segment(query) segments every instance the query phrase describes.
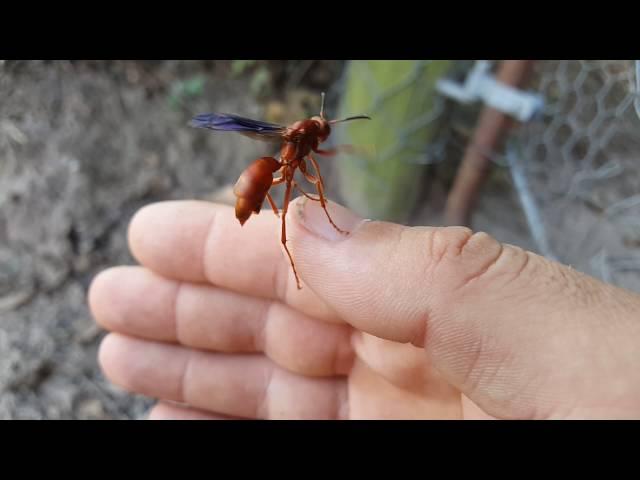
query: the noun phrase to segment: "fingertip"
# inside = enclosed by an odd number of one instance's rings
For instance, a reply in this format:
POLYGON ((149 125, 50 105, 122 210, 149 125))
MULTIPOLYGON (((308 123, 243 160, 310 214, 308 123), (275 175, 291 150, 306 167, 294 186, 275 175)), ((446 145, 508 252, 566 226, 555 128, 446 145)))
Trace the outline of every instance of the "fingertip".
POLYGON ((152 420, 230 420, 235 418, 222 415, 218 415, 181 405, 164 402, 159 402, 152 407, 148 414, 147 419, 152 420))
POLYGON ((130 251, 134 258, 143 264, 144 258, 143 254, 146 249, 148 242, 154 238, 146 234, 151 229, 152 231, 154 227, 163 217, 163 211, 166 211, 174 202, 161 202, 146 205, 140 208, 132 217, 129 224, 127 232, 127 239, 130 251))
POLYGON ((96 323, 107 330, 146 339, 171 342, 175 340, 175 297, 179 283, 165 279, 144 267, 134 266, 119 266, 104 271, 95 278, 90 288, 89 300, 96 323))
POLYGON ((232 215, 233 210, 230 206, 201 201, 167 201, 147 205, 135 213, 130 222, 127 235, 129 247, 132 255, 140 264, 168 277, 185 279, 192 281, 202 281, 206 280, 203 268, 205 245, 214 221, 222 215, 232 215))
POLYGON ((139 371, 140 361, 139 356, 135 350, 136 347, 140 347, 140 343, 130 337, 116 333, 110 333, 105 336, 100 344, 98 351, 98 363, 103 373, 108 380, 126 390, 131 391, 135 382, 136 378, 142 377, 139 371))
POLYGON ((161 402, 158 402, 150 409, 147 415, 147 420, 175 420, 167 413, 167 406, 161 402))
POLYGON ((390 340, 401 342, 413 342, 424 329, 424 313, 421 302, 416 301, 415 285, 424 284, 426 280, 422 263, 424 247, 418 231, 409 227, 393 223, 363 219, 347 208, 332 203, 328 208, 335 224, 348 231, 350 235, 341 235, 332 225, 318 202, 307 201, 303 206, 303 218, 297 215, 295 227, 291 229, 292 251, 302 278, 318 296, 351 325, 368 333, 390 340))
POLYGON ((97 356, 98 363, 104 375, 111 381, 113 381, 113 375, 112 377, 113 368, 118 358, 119 342, 119 335, 114 333, 110 333, 104 337, 100 343, 97 356))
POLYGON ((109 322, 111 307, 116 288, 120 286, 124 274, 131 269, 137 267, 120 266, 109 268, 98 273, 92 280, 87 293, 87 299, 89 307, 97 324, 105 328, 109 327, 109 322))
POLYGON ((87 293, 87 302, 89 309, 93 316, 95 321, 100 325, 99 314, 101 307, 102 294, 104 290, 105 276, 108 278, 108 270, 104 270, 95 275, 91 281, 87 293))
POLYGON ((296 212, 295 221, 306 231, 325 240, 332 241, 338 241, 347 239, 356 230, 360 224, 367 221, 352 210, 342 205, 332 201, 326 200, 326 211, 319 202, 311 201, 305 197, 299 197, 292 202, 291 207, 292 211, 296 212))
POLYGON ((176 420, 179 419, 174 417, 176 417, 170 406, 163 402, 157 402, 149 411, 147 417, 148 420, 176 420))

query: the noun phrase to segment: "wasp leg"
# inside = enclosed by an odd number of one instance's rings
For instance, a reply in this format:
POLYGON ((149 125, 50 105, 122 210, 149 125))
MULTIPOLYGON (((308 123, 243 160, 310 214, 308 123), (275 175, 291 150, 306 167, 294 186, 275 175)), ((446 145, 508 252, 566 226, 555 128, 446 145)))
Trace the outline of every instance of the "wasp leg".
POLYGON ((271 193, 267 193, 267 198, 269 202, 271 207, 275 214, 277 218, 280 218, 279 210, 270 194, 271 193))
POLYGON ((326 150, 317 148, 319 149, 317 149, 312 150, 316 153, 320 155, 327 156, 334 156, 338 153, 338 149, 336 148, 328 149, 326 150))
POLYGON ((347 235, 350 233, 341 229, 335 224, 330 215, 326 207, 326 198, 324 192, 324 187, 315 160, 311 157, 310 157, 314 165, 314 167, 318 173, 318 178, 306 172, 306 166, 302 161, 300 164, 300 169, 303 174, 307 180, 311 183, 315 185, 319 195, 319 200, 323 209, 325 212, 329 221, 334 228, 340 233, 347 235))
POLYGON ((297 182, 293 181, 293 186, 299 190, 304 196, 313 201, 320 201, 320 199, 319 198, 315 198, 306 192, 301 188, 297 182))
MULTIPOLYGON (((319 166, 317 162, 312 155, 308 155, 308 157, 312 163, 313 166, 316 173, 317 178, 318 178, 323 189, 324 191, 324 181, 320 172, 320 170, 319 166)), ((306 166, 305 164, 305 168, 306 170, 306 166)))
POLYGON ((292 183, 288 182, 287 183, 284 199, 282 218, 282 228, 281 241, 289 258, 295 276, 297 287, 300 291, 301 288, 299 278, 295 266, 294 261, 288 248, 286 242, 286 213, 287 213, 289 204, 292 187, 292 183))
MULTIPOLYGON (((280 218, 279 211, 279 210, 272 197, 268 191, 266 195, 269 203, 277 218, 280 218)), ((281 176, 281 177, 274 179, 271 186, 275 186, 285 182, 285 180, 284 176, 281 176)))
POLYGON ((356 148, 351 145, 340 145, 333 148, 327 149, 313 148, 312 150, 316 153, 320 155, 327 156, 334 156, 341 152, 350 153, 356 153, 356 148))

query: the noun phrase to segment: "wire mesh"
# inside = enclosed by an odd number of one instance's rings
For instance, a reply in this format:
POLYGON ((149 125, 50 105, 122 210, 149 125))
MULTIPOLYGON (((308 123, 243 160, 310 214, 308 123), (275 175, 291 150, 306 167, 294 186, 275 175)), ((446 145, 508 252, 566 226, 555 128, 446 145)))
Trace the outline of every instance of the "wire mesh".
POLYGON ((539 62, 530 86, 545 96, 546 106, 542 119, 521 127, 510 136, 507 154, 514 179, 529 219, 530 227, 542 253, 604 280, 636 291, 640 290, 640 174, 637 157, 640 153, 640 119, 638 113, 638 63, 631 61, 590 61, 569 60, 539 62))

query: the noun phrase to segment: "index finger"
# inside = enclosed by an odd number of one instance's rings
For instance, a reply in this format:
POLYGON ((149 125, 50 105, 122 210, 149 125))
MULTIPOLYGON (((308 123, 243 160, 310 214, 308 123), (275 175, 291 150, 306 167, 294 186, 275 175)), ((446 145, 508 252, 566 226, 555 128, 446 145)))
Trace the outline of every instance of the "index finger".
POLYGON ((210 284, 245 294, 281 301, 312 317, 331 322, 342 322, 332 310, 309 288, 304 285, 301 291, 297 289, 291 266, 282 248, 280 237, 281 220, 272 214, 253 215, 242 227, 235 217, 233 207, 201 201, 168 201, 149 205, 137 212, 131 222, 129 230, 129 243, 133 256, 143 265, 159 274, 176 280, 210 284))

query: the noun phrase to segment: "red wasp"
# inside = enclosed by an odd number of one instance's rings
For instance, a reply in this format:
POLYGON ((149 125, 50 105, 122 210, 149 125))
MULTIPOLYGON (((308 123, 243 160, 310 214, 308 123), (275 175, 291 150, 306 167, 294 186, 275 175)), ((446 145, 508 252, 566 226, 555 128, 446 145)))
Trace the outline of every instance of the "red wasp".
POLYGON ((341 234, 349 234, 335 225, 326 207, 326 198, 324 192, 324 184, 317 161, 312 157, 312 152, 322 155, 334 155, 338 149, 325 150, 319 149, 319 144, 327 140, 331 132, 330 125, 337 123, 358 119, 371 119, 363 114, 338 120, 326 120, 324 116, 324 92, 319 115, 284 126, 246 118, 230 114, 208 113, 195 116, 191 122, 192 126, 216 131, 235 132, 259 140, 281 143, 280 160, 267 156, 259 158, 243 171, 234 187, 234 193, 237 198, 235 209, 236 217, 242 226, 253 213, 259 214, 265 199, 269 202, 276 216, 280 218, 278 209, 269 191, 275 185, 286 183, 283 206, 281 241, 288 255, 295 276, 298 289, 302 289, 293 259, 286 244, 286 226, 285 219, 293 188, 296 188, 309 199, 320 202, 332 226, 341 234), (294 175, 298 169, 308 182, 315 185, 319 198, 315 198, 303 191, 295 180, 294 175), (308 172, 306 159, 310 161, 315 171, 315 175, 308 172), (279 173, 278 177, 274 178, 275 173, 279 173))

